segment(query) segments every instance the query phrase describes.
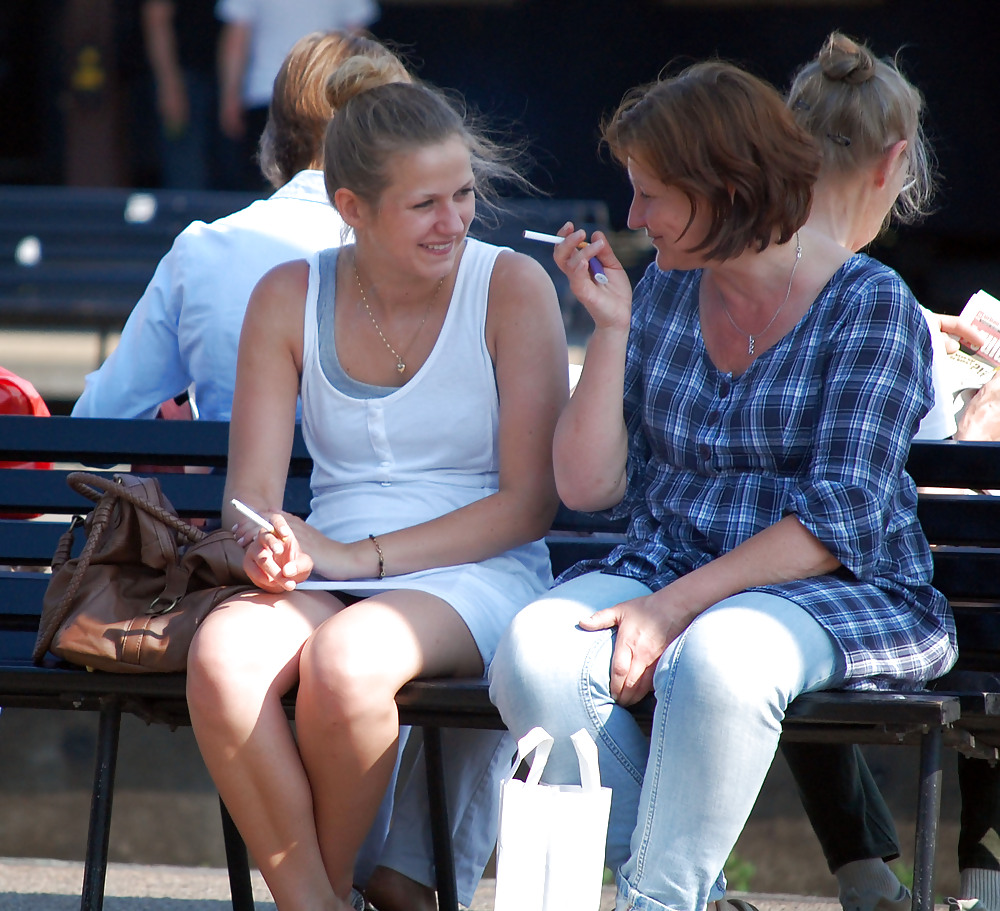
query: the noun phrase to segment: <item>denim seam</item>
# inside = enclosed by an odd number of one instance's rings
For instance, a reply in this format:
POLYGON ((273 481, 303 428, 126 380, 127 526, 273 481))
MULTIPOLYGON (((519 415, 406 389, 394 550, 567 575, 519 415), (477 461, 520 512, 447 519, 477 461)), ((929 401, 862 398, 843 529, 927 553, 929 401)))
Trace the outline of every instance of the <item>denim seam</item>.
MULTIPOLYGON (((666 728, 666 716, 670 708, 672 696, 672 688, 676 679, 677 666, 687 638, 685 630, 677 641, 664 687, 662 701, 657 693, 660 726, 666 728)), ((652 826, 652 818, 655 813, 655 800, 651 796, 649 802, 650 808, 643 821, 643 830, 635 860, 635 876, 637 881, 641 880, 650 839, 650 833, 652 826)), ((652 736, 650 750, 656 749, 656 762, 647 762, 647 772, 652 768, 653 779, 647 787, 654 796, 658 790, 659 779, 662 769, 663 737, 652 736)), ((654 729, 658 724, 654 717, 654 729)))
POLYGON ((643 771, 637 768, 608 732, 605 725, 596 709, 589 682, 592 678, 590 670, 595 653, 602 648, 603 642, 598 638, 594 645, 587 651, 582 667, 582 672, 578 681, 581 699, 593 728, 598 734, 602 742, 620 764, 633 778, 641 788, 643 781, 643 771))

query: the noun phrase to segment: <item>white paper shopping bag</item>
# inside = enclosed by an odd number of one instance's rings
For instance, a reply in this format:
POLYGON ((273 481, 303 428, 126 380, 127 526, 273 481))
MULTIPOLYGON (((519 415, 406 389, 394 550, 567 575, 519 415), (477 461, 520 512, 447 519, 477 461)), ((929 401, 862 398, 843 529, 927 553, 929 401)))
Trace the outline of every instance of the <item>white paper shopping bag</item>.
POLYGON ((580 767, 581 786, 541 784, 540 779, 554 740, 541 728, 535 728, 520 739, 512 770, 516 770, 523 759, 534 753, 525 782, 509 777, 502 783, 498 835, 495 911, 597 911, 600 903, 611 796, 611 788, 601 788, 597 749, 591 736, 582 729, 572 736, 580 767))

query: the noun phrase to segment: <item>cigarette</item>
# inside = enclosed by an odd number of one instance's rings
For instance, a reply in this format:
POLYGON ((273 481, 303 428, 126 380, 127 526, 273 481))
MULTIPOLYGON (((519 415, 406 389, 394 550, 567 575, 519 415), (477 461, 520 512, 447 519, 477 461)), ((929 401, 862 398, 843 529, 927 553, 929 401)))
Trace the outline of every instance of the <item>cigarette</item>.
MULTIPOLYGON (((557 245, 562 243, 566 238, 556 235, 549 234, 528 230, 524 230, 523 235, 525 239, 532 240, 557 245)), ((597 256, 589 258, 589 268, 594 281, 600 284, 608 284, 608 279, 597 256)), ((581 249, 587 246, 587 241, 582 241, 577 245, 577 249, 581 249)))
POLYGON ((265 519, 252 509, 241 501, 233 497, 230 502, 232 506, 266 532, 273 534, 277 536, 276 530, 272 523, 265 519))

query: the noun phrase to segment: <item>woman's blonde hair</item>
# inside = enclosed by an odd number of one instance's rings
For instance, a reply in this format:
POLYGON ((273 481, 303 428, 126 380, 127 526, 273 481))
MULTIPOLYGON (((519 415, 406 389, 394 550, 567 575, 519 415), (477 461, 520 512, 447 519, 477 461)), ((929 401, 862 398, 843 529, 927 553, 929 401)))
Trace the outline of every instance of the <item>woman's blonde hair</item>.
POLYGON ((325 129, 338 107, 331 102, 327 87, 331 77, 345 61, 359 57, 370 60, 377 79, 383 82, 407 81, 411 78, 403 62, 389 49, 368 35, 336 31, 311 33, 298 40, 286 57, 275 79, 268 120, 259 143, 259 164, 264 177, 276 188, 284 185, 298 172, 311 166, 320 159, 325 129))
POLYGON ((327 90, 328 101, 339 113, 328 123, 324 145, 324 169, 328 194, 332 200, 337 189, 346 187, 370 205, 376 206, 390 181, 388 164, 393 155, 447 141, 454 137, 461 139, 469 150, 476 183, 476 197, 494 206, 497 198, 497 183, 506 182, 530 191, 534 188, 518 168, 523 150, 516 144, 504 145, 491 139, 476 125, 460 100, 424 83, 395 81, 390 83, 379 75, 377 62, 361 56, 344 62, 330 79, 327 90))
POLYGON ((911 222, 928 213, 935 186, 934 159, 922 126, 924 103, 923 95, 903 75, 896 61, 878 58, 864 45, 838 32, 829 35, 816 57, 800 69, 793 80, 787 102, 798 122, 821 143, 824 169, 841 174, 849 174, 873 161, 900 140, 907 140, 908 179, 889 214, 903 222, 911 222))

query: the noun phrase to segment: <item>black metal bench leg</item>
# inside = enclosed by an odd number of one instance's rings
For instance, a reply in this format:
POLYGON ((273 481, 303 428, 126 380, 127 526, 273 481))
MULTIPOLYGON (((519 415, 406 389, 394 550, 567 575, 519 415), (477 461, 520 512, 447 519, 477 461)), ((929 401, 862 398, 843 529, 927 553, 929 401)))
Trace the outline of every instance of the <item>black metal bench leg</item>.
POLYGON ((94 782, 92 796, 81 902, 81 911, 102 911, 107 865, 114 785, 121 719, 121 710, 117 700, 105 700, 100 711, 94 782))
POLYGON ((917 808, 916 831, 914 857, 913 900, 913 911, 933 911, 934 905, 933 884, 936 846, 940 811, 942 779, 941 750, 943 733, 939 727, 924 734, 921 740, 920 779, 917 808))
POLYGON ((253 896, 249 858, 245 843, 234 822, 226 806, 220 797, 220 805, 223 833, 231 893, 233 911, 254 911, 255 907, 253 896))
POLYGON ((439 911, 458 911, 458 902, 450 824, 444 782, 444 765, 439 727, 423 726, 423 732, 431 827, 436 876, 439 911))

